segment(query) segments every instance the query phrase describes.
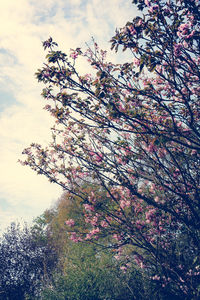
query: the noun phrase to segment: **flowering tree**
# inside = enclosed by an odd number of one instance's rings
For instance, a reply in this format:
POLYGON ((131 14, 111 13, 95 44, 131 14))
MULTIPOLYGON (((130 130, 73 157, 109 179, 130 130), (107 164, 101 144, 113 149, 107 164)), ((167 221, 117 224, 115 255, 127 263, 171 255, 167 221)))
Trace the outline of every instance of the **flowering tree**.
POLYGON ((181 299, 198 299, 200 287, 198 283, 200 275, 199 268, 200 215, 199 172, 200 152, 199 91, 200 67, 199 20, 199 1, 188 0, 166 1, 133 0, 135 4, 143 13, 143 17, 137 17, 120 29, 111 40, 112 48, 117 52, 120 47, 130 52, 130 62, 120 64, 106 63, 106 52, 99 49, 98 45, 94 42, 94 49, 89 49, 84 53, 79 47, 68 56, 60 51, 53 50, 57 45, 51 38, 43 43, 44 48, 49 50, 46 63, 42 69, 38 70, 37 78, 47 86, 43 91, 43 96, 49 103, 44 107, 56 118, 56 126, 52 129, 53 141, 47 149, 35 143, 23 151, 28 157, 23 163, 39 173, 48 177, 50 181, 55 182, 81 200, 84 219, 88 226, 84 232, 77 232, 74 220, 66 220, 73 241, 93 241, 98 243, 98 239, 105 236, 113 238, 109 245, 114 248, 118 259, 125 253, 127 260, 134 261, 142 268, 150 272, 152 280, 156 281, 159 288, 172 290, 174 295, 180 295, 181 299), (79 55, 87 59, 92 71, 85 75, 79 73, 76 66, 79 55), (126 244, 132 247, 128 256, 126 244), (85 189, 90 182, 92 189, 85 189))

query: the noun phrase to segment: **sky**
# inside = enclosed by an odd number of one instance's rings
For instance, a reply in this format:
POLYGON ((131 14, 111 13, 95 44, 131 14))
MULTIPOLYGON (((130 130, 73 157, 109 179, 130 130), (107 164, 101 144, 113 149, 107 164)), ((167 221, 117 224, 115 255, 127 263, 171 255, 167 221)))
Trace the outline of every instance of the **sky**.
MULTIPOLYGON (((127 21, 132 20, 137 13, 130 0, 14 0, 0 0, 1 9, 0 18, 0 125, 0 233, 4 232, 5 228, 13 221, 26 222, 30 223, 35 218, 43 213, 45 209, 50 208, 62 194, 61 188, 49 182, 44 176, 38 175, 28 167, 23 166, 17 161, 24 158, 21 154, 24 148, 28 147, 33 141, 47 146, 51 138, 50 128, 53 124, 53 120, 43 108, 46 104, 41 95, 43 85, 38 83, 34 74, 41 67, 45 60, 45 54, 42 47, 42 42, 51 36, 59 44, 59 48, 64 52, 69 53, 70 48, 85 47, 85 42, 90 43, 93 36, 103 50, 110 50, 109 40, 115 34, 115 29, 123 27, 127 21)), ((109 56, 114 58, 114 52, 109 56)), ((82 69, 87 73, 83 64, 82 69)))

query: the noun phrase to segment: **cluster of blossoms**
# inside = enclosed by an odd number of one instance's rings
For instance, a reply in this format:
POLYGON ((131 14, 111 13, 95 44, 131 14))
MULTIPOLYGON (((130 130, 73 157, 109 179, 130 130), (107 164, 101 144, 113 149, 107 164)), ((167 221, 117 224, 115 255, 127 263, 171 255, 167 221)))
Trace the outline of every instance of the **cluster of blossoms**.
POLYGON ((101 153, 96 153, 92 151, 89 153, 92 158, 93 158, 96 163, 101 163, 103 159, 103 154, 101 153))
POLYGON ((68 219, 70 220, 66 220, 65 223, 67 226, 73 227, 75 225, 75 221, 72 219, 68 219))

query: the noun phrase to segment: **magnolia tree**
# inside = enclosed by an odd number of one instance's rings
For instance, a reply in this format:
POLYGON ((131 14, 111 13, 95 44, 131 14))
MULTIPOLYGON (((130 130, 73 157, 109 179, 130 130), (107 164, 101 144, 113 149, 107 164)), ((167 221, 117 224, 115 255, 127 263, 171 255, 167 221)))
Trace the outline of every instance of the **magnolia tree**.
POLYGON ((125 254, 124 269, 134 262, 146 271, 161 289, 168 288, 184 299, 197 299, 200 288, 198 284, 200 275, 199 257, 200 223, 199 164, 200 160, 199 83, 200 76, 199 11, 199 1, 188 0, 166 1, 133 0, 135 4, 141 12, 142 17, 137 17, 120 29, 111 40, 111 48, 117 52, 121 48, 129 53, 129 62, 116 64, 106 61, 106 52, 99 49, 97 44, 83 52, 79 47, 68 55, 53 48, 58 45, 51 38, 43 43, 44 48, 48 50, 47 63, 39 70, 36 77, 46 85, 42 93, 47 103, 45 107, 55 118, 56 125, 52 130, 52 143, 47 149, 35 143, 23 151, 28 157, 23 163, 61 186, 70 193, 70 197, 79 197, 82 204, 82 216, 87 225, 85 231, 78 232, 74 218, 65 221, 71 238, 75 241, 92 241, 98 243, 102 237, 110 237, 108 245, 116 251, 115 257, 120 260, 125 254), (81 74, 76 67, 80 56, 88 60, 88 74, 81 74), (91 188, 86 188, 89 183, 91 188))

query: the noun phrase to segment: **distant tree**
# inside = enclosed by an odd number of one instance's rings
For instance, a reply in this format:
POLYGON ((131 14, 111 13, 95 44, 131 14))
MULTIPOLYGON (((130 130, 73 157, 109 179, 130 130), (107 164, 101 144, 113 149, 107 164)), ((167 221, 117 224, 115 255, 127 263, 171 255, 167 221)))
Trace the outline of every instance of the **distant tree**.
POLYGON ((55 271, 52 282, 44 287, 41 294, 41 300, 106 300, 125 300, 142 300, 157 299, 154 295, 154 286, 145 277, 142 271, 136 268, 128 270, 127 272, 123 272, 123 266, 120 270, 120 262, 112 259, 112 253, 108 251, 102 251, 98 252, 94 244, 84 243, 73 243, 72 241, 68 241, 67 250, 68 250, 62 274, 55 271))
MULTIPOLYGON (((128 299, 149 299, 154 293, 154 289, 152 284, 138 268, 135 268, 124 272, 123 262, 113 259, 113 251, 106 247, 102 252, 102 248, 95 243, 74 243, 71 235, 71 231, 76 230, 77 234, 81 232, 90 232, 90 224, 85 224, 83 216, 84 216, 79 197, 71 197, 71 193, 65 192, 57 201, 52 208, 48 209, 39 217, 34 221, 34 228, 40 231, 42 229, 48 237, 49 243, 55 247, 58 255, 58 261, 52 276, 48 283, 43 285, 40 297, 47 300, 54 299, 68 299, 73 300, 84 299, 121 299, 125 297, 128 299), (71 224, 75 222, 77 226, 68 227, 67 224, 71 224)), ((92 184, 87 186, 87 190, 92 189, 92 184)), ((102 244, 107 244, 102 239, 102 244)))
POLYGON ((33 231, 25 225, 21 230, 20 224, 12 223, 0 239, 0 299, 5 300, 20 300, 27 299, 31 299, 39 293, 42 281, 46 279, 45 277, 50 275, 51 271, 54 267, 56 261, 54 251, 33 231))

